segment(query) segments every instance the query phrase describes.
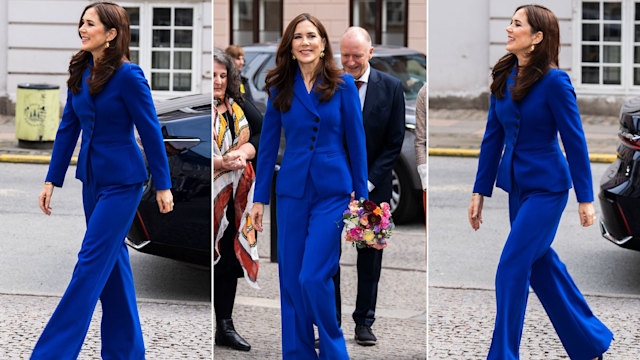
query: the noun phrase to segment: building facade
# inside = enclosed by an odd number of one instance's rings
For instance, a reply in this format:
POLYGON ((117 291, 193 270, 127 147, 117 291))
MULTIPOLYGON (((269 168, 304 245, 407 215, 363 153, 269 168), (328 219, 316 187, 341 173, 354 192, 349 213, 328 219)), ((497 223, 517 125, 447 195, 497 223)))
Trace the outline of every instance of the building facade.
MULTIPOLYGON (((577 94, 581 111, 596 114, 617 114, 620 106, 627 98, 640 95, 640 1, 628 0, 607 1, 557 0, 542 0, 537 2, 550 8, 559 19, 561 36, 560 67, 569 73, 577 94)), ((430 26, 430 70, 430 101, 430 105, 436 107, 487 107, 491 67, 504 54, 507 39, 505 30, 516 7, 523 2, 516 0, 460 0, 454 3, 443 0, 429 0, 431 17, 430 26)))
POLYGON ((346 28, 353 25, 362 26, 368 30, 374 43, 405 46, 426 53, 427 41, 427 0, 214 0, 214 46, 224 48, 230 44, 245 45, 254 43, 278 41, 288 22, 300 13, 307 12, 319 18, 325 26, 332 41, 338 41, 346 28))
MULTIPOLYGON (((158 100, 195 93, 211 92, 212 46, 212 11, 211 2, 207 0, 158 1, 140 0, 117 2, 127 10, 131 23, 131 60, 141 66, 151 86, 154 99, 158 100)), ((61 104, 66 101, 66 81, 68 77, 67 69, 71 56, 78 51, 80 44, 77 29, 82 9, 91 1, 81 0, 0 0, 0 105, 0 112, 9 113, 15 100, 17 85, 24 83, 46 83, 60 86, 61 104)))

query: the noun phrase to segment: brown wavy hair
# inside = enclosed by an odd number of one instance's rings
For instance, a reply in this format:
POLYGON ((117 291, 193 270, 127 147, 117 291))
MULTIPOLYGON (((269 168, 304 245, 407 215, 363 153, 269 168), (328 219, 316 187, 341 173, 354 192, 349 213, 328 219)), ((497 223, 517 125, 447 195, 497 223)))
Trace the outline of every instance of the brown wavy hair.
MULTIPOLYGON (((516 9, 516 12, 521 9, 525 9, 527 20, 531 27, 531 35, 539 31, 543 33, 543 38, 541 42, 535 46, 534 50, 529 53, 529 60, 525 66, 519 67, 518 72, 515 78, 515 86, 510 88, 512 100, 518 101, 524 98, 532 86, 541 78, 546 74, 549 69, 558 67, 558 57, 560 44, 559 27, 557 18, 549 9, 541 5, 522 5, 516 9)), ((510 75, 511 69, 515 66, 517 59, 516 55, 512 53, 508 53, 501 58, 494 66, 492 70, 492 76, 493 80, 490 88, 493 95, 497 98, 503 98, 507 79, 510 75)))
POLYGON ((273 93, 269 89, 276 89, 278 93, 273 102, 273 106, 282 113, 286 112, 290 109, 293 92, 293 85, 297 67, 298 67, 297 61, 292 59, 292 43, 296 26, 303 21, 309 21, 318 29, 319 35, 325 42, 324 56, 320 61, 315 71, 314 79, 321 79, 314 87, 314 91, 321 93, 320 101, 329 101, 333 96, 338 85, 344 82, 339 76, 343 73, 336 65, 330 41, 329 41, 326 30, 322 23, 315 17, 307 13, 302 13, 294 18, 287 26, 279 45, 276 54, 276 66, 266 75, 266 90, 271 98, 273 93))
MULTIPOLYGON (((91 70, 91 76, 87 81, 89 88, 89 93, 92 95, 98 94, 104 87, 111 77, 123 63, 130 60, 130 52, 129 48, 130 38, 130 25, 129 18, 125 10, 114 2, 100 1, 89 4, 85 7, 81 15, 78 26, 78 30, 84 24, 82 19, 87 10, 91 8, 95 9, 100 21, 104 26, 105 32, 111 29, 115 29, 117 33, 116 37, 108 43, 111 45, 105 50, 103 55, 99 61, 95 61, 91 70)), ((72 94, 76 94, 80 92, 83 72, 89 66, 89 62, 92 56, 91 52, 81 50, 71 58, 68 70, 70 75, 67 84, 72 94)), ((77 34, 81 37, 80 33, 77 34)))

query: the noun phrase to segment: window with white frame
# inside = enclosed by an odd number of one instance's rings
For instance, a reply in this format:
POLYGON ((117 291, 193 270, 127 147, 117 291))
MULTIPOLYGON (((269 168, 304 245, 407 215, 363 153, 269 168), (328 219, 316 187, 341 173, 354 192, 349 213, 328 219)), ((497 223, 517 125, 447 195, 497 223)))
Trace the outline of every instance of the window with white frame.
POLYGON ((124 5, 125 9, 129 15, 131 24, 131 42, 130 46, 131 60, 140 65, 149 77, 151 90, 160 93, 192 92, 196 89, 195 74, 197 55, 197 36, 200 29, 196 25, 196 12, 194 7, 187 4, 154 4, 124 5))
POLYGON ((581 84, 622 85, 622 73, 623 61, 622 57, 623 37, 622 31, 623 25, 623 11, 621 1, 586 1, 582 3, 581 20, 581 84))

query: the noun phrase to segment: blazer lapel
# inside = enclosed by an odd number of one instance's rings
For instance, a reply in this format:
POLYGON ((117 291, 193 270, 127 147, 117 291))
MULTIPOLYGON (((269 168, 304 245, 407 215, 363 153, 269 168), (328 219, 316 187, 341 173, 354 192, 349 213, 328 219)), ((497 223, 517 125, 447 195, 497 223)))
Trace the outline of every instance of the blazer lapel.
POLYGON ((87 81, 91 75, 91 73, 88 66, 84 71, 82 79, 82 85, 81 90, 78 97, 82 105, 82 108, 87 109, 94 109, 94 100, 93 96, 89 92, 89 86, 87 83, 87 81))
POLYGON ((295 77, 293 86, 293 90, 294 96, 296 96, 305 107, 305 108, 316 116, 319 117, 316 106, 320 102, 317 98, 317 94, 312 89, 311 93, 308 93, 301 74, 298 68, 295 77))

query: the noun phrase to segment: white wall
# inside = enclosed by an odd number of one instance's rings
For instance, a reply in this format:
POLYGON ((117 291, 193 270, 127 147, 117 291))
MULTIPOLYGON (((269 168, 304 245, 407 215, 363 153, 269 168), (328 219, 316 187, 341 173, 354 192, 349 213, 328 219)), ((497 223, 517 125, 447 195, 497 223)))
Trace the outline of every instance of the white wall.
POLYGON ((8 5, 7 0, 0 0, 0 97, 7 95, 7 44, 8 36, 7 32, 8 20, 8 5))
MULTIPOLYGON (((17 85, 21 83, 46 83, 60 86, 61 103, 66 102, 66 81, 68 77, 67 70, 71 56, 78 51, 80 43, 77 33, 78 20, 82 10, 90 1, 83 0, 0 0, 0 49, 4 50, 0 54, 0 97, 6 92, 15 103, 17 85), (4 38, 7 42, 6 46, 1 45, 4 38), (6 56, 6 66, 3 64, 6 56)), ((212 12, 210 0, 175 0, 173 1, 158 1, 158 3, 172 4, 177 3, 201 3, 201 15, 202 32, 200 37, 202 53, 201 54, 200 69, 194 69, 200 77, 200 92, 211 92, 212 46, 212 12)))
POLYGON ((474 97, 486 90, 488 78, 489 34, 488 20, 489 16, 489 7, 488 0, 428 0, 429 8, 428 32, 429 36, 429 72, 428 79, 430 96, 451 96, 474 97))
MULTIPOLYGON (((491 80, 490 75, 491 68, 499 58, 505 54, 506 38, 506 29, 516 8, 527 1, 518 0, 429 0, 430 11, 429 18, 429 57, 430 65, 429 80, 431 97, 455 96, 465 98, 473 98, 487 92, 491 80)), ((539 0, 534 2, 549 7, 559 18, 561 38, 560 67, 570 71, 572 62, 572 0, 539 0)))

